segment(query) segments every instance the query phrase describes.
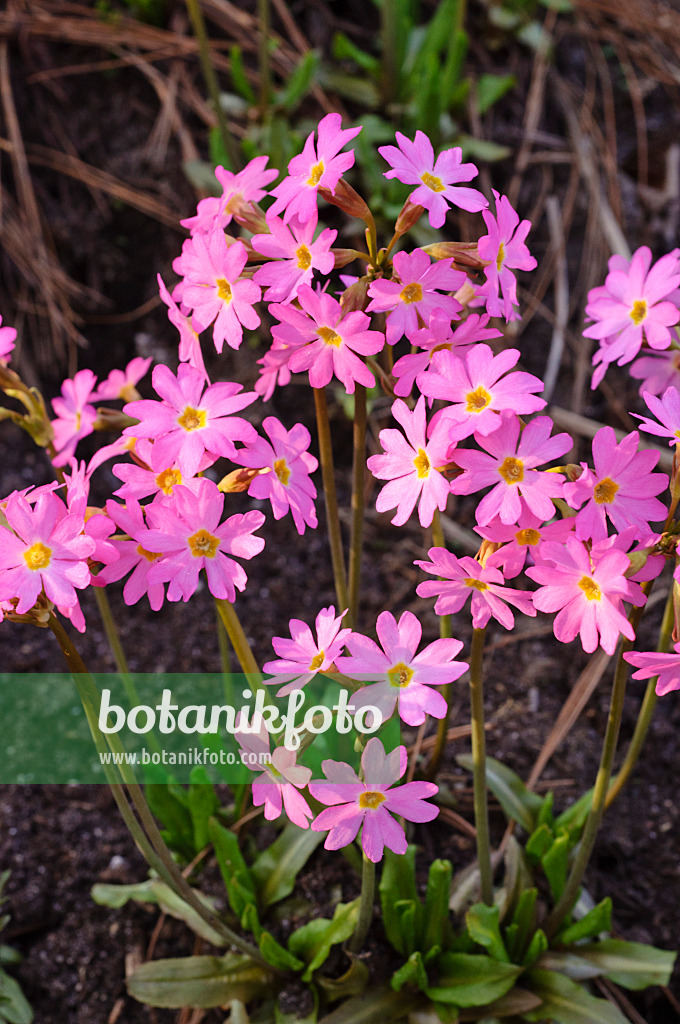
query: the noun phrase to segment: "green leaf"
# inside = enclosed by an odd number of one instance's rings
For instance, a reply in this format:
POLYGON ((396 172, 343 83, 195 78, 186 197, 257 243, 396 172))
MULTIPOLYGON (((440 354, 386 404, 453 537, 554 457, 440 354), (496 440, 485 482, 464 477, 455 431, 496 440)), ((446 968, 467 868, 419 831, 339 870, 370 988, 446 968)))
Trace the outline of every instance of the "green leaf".
POLYGON ((423 962, 421 953, 418 950, 411 955, 406 963, 393 974, 391 981, 391 985, 394 990, 398 992, 407 984, 413 987, 423 991, 429 986, 429 980, 423 962))
POLYGON ((20 953, 11 947, 6 945, 0 945, 0 967, 17 965, 23 959, 20 953))
POLYGON ((554 901, 557 902, 561 896, 566 883, 568 863, 571 846, 570 834, 563 829, 557 836, 551 846, 544 854, 541 859, 541 863, 549 883, 554 901))
POLYGON ((350 75, 334 70, 325 63, 321 63, 318 68, 317 79, 323 87, 357 103, 369 109, 377 109, 380 105, 381 100, 380 93, 375 83, 371 80, 350 75))
POLYGON ((21 989, 19 983, 0 969, 0 1021, 6 1021, 10 1024, 30 1024, 33 1020, 33 1012, 21 989))
POLYGON ((192 1007, 202 1008, 223 1007, 236 999, 247 1004, 250 1000, 274 993, 276 977, 248 957, 229 953, 222 957, 199 956, 152 961, 141 965, 127 980, 128 993, 140 1002, 157 1007, 175 1008, 192 1007))
POLYGON ((315 978, 315 984, 324 990, 330 1002, 339 999, 345 999, 363 993, 366 989, 370 977, 368 968, 363 961, 355 957, 352 961, 350 968, 339 978, 330 978, 320 975, 315 978))
POLYGON ((541 808, 537 817, 537 827, 538 827, 545 823, 553 830, 554 828, 554 816, 553 812, 554 796, 553 792, 549 791, 543 800, 541 808))
POLYGON ((281 100, 285 109, 289 112, 293 111, 310 89, 320 61, 320 54, 315 51, 307 51, 302 57, 289 79, 282 94, 281 100))
POLYGON ((179 785, 165 783, 159 784, 150 784, 145 787, 145 794, 151 810, 164 826, 163 837, 172 850, 180 855, 183 860, 190 861, 199 851, 195 847, 191 814, 187 805, 187 791, 179 785))
POLYGON ((225 886, 230 904, 235 913, 240 917, 248 904, 256 902, 255 888, 252 877, 241 852, 237 836, 232 832, 221 825, 215 818, 211 818, 208 823, 209 835, 213 843, 215 853, 225 886))
POLYGON ((384 930, 389 942, 401 954, 406 955, 406 946, 401 928, 401 916, 397 908, 397 902, 402 899, 417 901, 415 878, 415 846, 410 845, 404 855, 398 855, 386 848, 379 888, 384 930))
POLYGON ((559 945, 567 946, 588 938, 593 938, 604 932, 611 932, 612 900, 607 896, 601 903, 594 907, 579 920, 568 926, 556 935, 555 942, 559 945))
POLYGON ((454 105, 460 88, 463 69, 469 42, 467 33, 461 29, 451 34, 445 63, 441 79, 441 91, 444 109, 449 109, 454 105))
POLYGON ((429 872, 426 891, 423 927, 423 934, 421 942, 422 951, 426 952, 434 946, 442 947, 445 931, 449 916, 448 903, 451 884, 452 868, 450 862, 438 859, 432 862, 429 872))
POLYGON ((292 891, 297 875, 324 837, 324 833, 304 830, 291 823, 287 825, 271 846, 260 854, 251 869, 257 887, 260 905, 266 907, 282 899, 292 891))
POLYGON ((210 818, 221 807, 213 786, 204 767, 197 766, 192 769, 188 794, 188 806, 192 821, 194 845, 198 853, 203 850, 210 844, 210 837, 208 823, 210 818))
POLYGON ((481 116, 511 89, 516 85, 516 77, 512 75, 499 76, 494 74, 483 74, 477 82, 476 89, 477 107, 481 116))
POLYGON ((538 892, 536 888, 523 890, 519 898, 513 915, 511 927, 516 929, 510 942, 510 928, 506 932, 506 943, 512 962, 521 962, 531 934, 533 933, 535 926, 535 911, 538 892))
POLYGON ((553 842, 553 831, 545 822, 537 828, 531 835, 527 841, 525 849, 528 858, 534 866, 539 863, 544 855, 550 848, 553 842))
POLYGON ((332 46, 333 57, 337 60, 341 60, 346 59, 353 60, 355 64, 372 75, 379 76, 381 68, 380 61, 375 57, 371 55, 357 46, 343 32, 337 32, 334 36, 332 46))
POLYGON ((460 953, 445 953, 438 960, 440 974, 436 985, 427 989, 426 994, 433 1000, 462 1007, 468 1007, 482 1005, 501 997, 512 988, 518 975, 523 971, 521 967, 497 961, 485 956, 460 953))
POLYGON ((263 956, 269 964, 278 969, 286 971, 298 971, 302 969, 304 965, 302 961, 295 956, 278 942, 269 932, 264 931, 259 935, 258 945, 263 956))
POLYGON ((193 160, 189 161, 185 161, 182 165, 183 172, 191 185, 211 195, 219 194, 220 188, 214 173, 214 166, 211 162, 199 160, 193 160))
POLYGON ((471 908, 467 913, 465 919, 468 932, 474 941, 488 950, 490 956, 495 960, 509 963, 510 959, 507 952, 500 932, 499 917, 499 908, 495 906, 491 907, 481 903, 471 908))
POLYGON ((529 967, 533 966, 540 956, 548 950, 548 940, 543 930, 538 929, 534 934, 522 962, 524 967, 529 967))
POLYGON ((559 1024, 627 1024, 626 1019, 614 1005, 607 1000, 594 997, 587 992, 577 983, 557 973, 543 970, 533 970, 528 975, 531 991, 542 999, 542 1004, 539 1008, 525 1012, 522 1019, 531 1022, 541 1022, 552 1020, 559 1024))
POLYGON ((668 985, 677 954, 644 944, 615 939, 608 939, 578 948, 578 956, 592 964, 614 983, 631 990, 640 990, 652 985, 668 985))
POLYGON ((397 993, 385 985, 346 1001, 335 1010, 321 1020, 318 1024, 391 1024, 404 1020, 409 1013, 425 1006, 425 1001, 421 995, 414 993, 397 993))
MULTIPOLYGON (((225 940, 219 933, 212 929, 194 909, 180 897, 164 882, 154 877, 144 882, 130 885, 96 884, 90 892, 95 903, 115 909, 122 907, 130 900, 157 905, 161 911, 178 920, 182 921, 195 933, 213 945, 220 947, 225 945, 225 940)), ((209 910, 214 912, 214 905, 208 897, 196 891, 195 895, 209 910)))
MULTIPOLYGON (((529 833, 533 832, 536 826, 536 819, 543 802, 540 796, 528 790, 518 775, 505 765, 496 759, 486 757, 486 766, 487 786, 496 798, 509 819, 516 821, 529 833)), ((456 760, 463 767, 471 771, 473 766, 471 755, 459 755, 456 760)))
POLYGON ((341 943, 350 937, 355 929, 359 911, 360 900, 356 899, 350 903, 336 905, 333 919, 314 919, 292 933, 288 942, 289 950, 308 964, 302 977, 303 981, 310 981, 314 972, 324 963, 328 956, 332 945, 341 943))
POLYGON ((516 987, 497 1000, 484 1006, 477 1007, 472 1011, 462 1011, 460 1015, 460 1021, 478 1021, 482 1024, 482 1020, 490 1022, 495 1021, 500 1018, 519 1016, 530 1010, 534 1009, 541 1005, 541 998, 527 990, 516 987))
POLYGON ((475 158, 483 162, 493 162, 505 159, 511 155, 510 148, 486 139, 477 139, 466 134, 461 134, 457 140, 462 150, 462 155, 464 160, 470 157, 475 158))
POLYGON ((420 933, 420 919, 422 915, 422 906, 419 901, 398 901, 396 907, 400 921, 400 928, 403 939, 406 955, 409 956, 414 952, 417 946, 420 933))
POLYGON ((209 131, 209 152, 210 158, 215 166, 222 165, 228 170, 232 170, 232 163, 228 152, 225 145, 221 130, 219 126, 212 126, 209 131))
POLYGON ((244 98, 249 104, 254 105, 256 101, 254 92, 246 75, 243 60, 243 52, 241 47, 237 45, 233 45, 230 50, 231 76, 233 85, 238 94, 244 98))
POLYGON ((558 829, 562 828, 568 830, 576 840, 579 836, 589 812, 592 802, 593 789, 591 789, 584 794, 573 804, 558 816, 555 822, 555 828, 558 829))

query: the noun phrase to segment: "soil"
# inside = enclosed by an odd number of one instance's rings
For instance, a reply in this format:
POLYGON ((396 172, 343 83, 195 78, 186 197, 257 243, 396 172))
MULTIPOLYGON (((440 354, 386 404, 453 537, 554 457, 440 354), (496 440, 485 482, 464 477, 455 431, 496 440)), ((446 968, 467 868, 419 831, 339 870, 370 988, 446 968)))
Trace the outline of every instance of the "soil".
MULTIPOLYGON (((96 881, 131 883, 145 878, 146 870, 104 786, 11 786, 0 788, 0 869, 12 869, 7 890, 12 921, 2 940, 20 950, 25 960, 14 972, 34 1008, 37 1024, 173 1022, 178 1016, 170 1011, 150 1011, 125 996, 125 966, 146 958, 159 914, 132 904, 116 911, 96 906, 89 893, 96 881)), ((153 310, 134 321, 112 322, 153 296, 157 271, 170 278, 170 262, 180 249, 182 234, 125 206, 95 198, 84 186, 39 168, 31 169, 38 199, 64 268, 75 279, 105 293, 110 304, 104 313, 92 302, 79 309, 90 348, 78 360, 102 375, 137 353, 171 361, 174 341, 163 310, 153 310)), ((58 80, 58 87, 26 85, 35 69, 95 59, 93 51, 28 38, 11 42, 14 93, 25 141, 61 147, 64 129, 82 159, 162 198, 181 216, 190 213, 196 198, 180 169, 180 156, 173 138, 162 167, 150 166, 144 149, 159 106, 154 92, 133 67, 58 80)), ((631 783, 608 814, 586 881, 593 899, 613 896, 616 932, 627 938, 675 949, 680 908, 680 861, 678 857, 677 752, 680 700, 672 693, 658 707, 644 756, 631 783)), ((490 628, 485 666, 489 752, 526 776, 588 657, 520 617, 517 632, 526 639, 508 643, 505 630, 490 628)), ((286 523, 267 522, 265 555, 248 564, 249 583, 237 606, 258 659, 271 657, 271 636, 283 634, 291 613, 310 622, 319 608, 335 602, 322 513, 320 530, 293 537, 286 523)), ((110 595, 132 671, 218 671, 219 661, 212 605, 204 589, 187 605, 169 605, 154 616, 144 604, 126 611, 119 586, 110 595)), ((411 609, 421 615, 427 640, 438 635, 431 604, 414 597, 419 577, 412 560, 425 557, 429 540, 415 523, 399 530, 372 512, 367 523, 362 620, 369 631, 379 611, 411 609)), ((550 761, 541 786, 554 788, 557 808, 564 807, 593 782, 606 721, 610 668, 583 714, 550 761)), ((618 81, 614 98, 619 110, 619 164, 630 245, 649 244, 661 254, 668 225, 649 217, 630 175, 636 154, 626 91, 618 81)), ((5 623, 0 630, 0 663, 5 671, 34 672, 61 669, 52 635, 33 627, 5 623)), ((516 149, 533 67, 532 53, 515 44, 499 58, 518 75, 518 87, 484 124, 486 136, 516 149)), ((0 493, 51 479, 49 465, 23 433, 3 423, 0 493)), ((356 879, 344 859, 314 856, 300 879, 300 892, 321 910, 339 886, 344 901, 356 896, 356 879)), ((442 822, 414 833, 427 859, 447 856, 457 871, 469 861, 472 842, 467 834, 442 822)), ((621 427, 626 409, 639 409, 631 381, 612 373, 605 394, 588 395, 580 412, 621 427)), ((568 275, 582 288, 571 296, 574 308, 587 287, 602 279, 604 249, 586 284, 580 275, 589 200, 581 195, 567 250, 568 275)), ((89 631, 76 641, 86 662, 94 672, 115 669, 91 595, 83 600, 89 631)), ((51 396, 58 392, 58 384, 29 315, 20 367, 51 396)), ((662 88, 651 83, 645 97, 653 139, 680 127, 680 109, 662 88)), ((459 813, 471 816, 471 785, 454 758, 468 748, 465 739, 449 746, 439 781, 455 792, 459 813)), ((575 84, 588 77, 586 48, 577 33, 564 30, 556 67, 575 84)), ((264 413, 313 426, 313 411, 303 390, 295 385, 277 394, 264 413)), ((525 369, 542 373, 552 328, 537 317, 519 344, 525 369)), ((341 476, 340 507, 348 508, 350 428, 338 404, 333 405, 334 444, 341 476)), ((196 947, 187 929, 166 920, 155 943, 154 957, 189 955, 196 947)), ((649 1024, 665 1024, 679 1017, 665 993, 654 990, 630 998, 649 1024)), ((215 363, 220 377, 253 385, 255 354, 245 348, 215 363)), ((570 347, 554 401, 569 409, 579 359, 570 347)), ((635 723, 643 686, 632 682, 626 701, 620 747, 624 751, 635 723)), ((6 324, 16 323, 15 270, 5 264, 2 314, 6 324)), ((539 165, 525 173, 519 204, 526 216, 541 190, 539 165)), ((374 928, 368 962, 376 979, 390 962, 378 929, 374 928)), ((659 626, 662 602, 644 618, 640 640, 651 650, 659 626)), ((565 138, 565 125, 549 98, 540 129, 565 138)), ((331 9, 321 3, 308 6, 302 25, 312 36, 331 9)), ((536 224, 531 245, 541 264, 550 247, 544 219, 536 224)), ((513 175, 510 161, 492 167, 494 185, 502 191, 513 175)), ((471 503, 461 499, 452 513, 469 530, 474 522, 471 503)), ((103 469, 93 499, 105 500, 115 479, 103 469)), ((468 644, 469 624, 463 614, 454 618, 454 634, 468 644)), ((555 164, 553 187, 558 192, 568 185, 568 169, 555 164)), ((499 840, 505 823, 497 807, 492 812, 494 839, 499 840)), ((467 721, 463 692, 454 725, 467 721)), ((200 148, 207 146, 202 126, 192 123, 200 148)), ((473 47, 473 60, 485 71, 489 61, 473 47)), ((224 1019, 215 1011, 204 1018, 209 1024, 224 1019)), ((680 998, 680 974, 670 989, 680 998)), ((383 406, 374 411, 376 433, 383 406)), ((220 890, 208 867, 207 882, 220 890)))

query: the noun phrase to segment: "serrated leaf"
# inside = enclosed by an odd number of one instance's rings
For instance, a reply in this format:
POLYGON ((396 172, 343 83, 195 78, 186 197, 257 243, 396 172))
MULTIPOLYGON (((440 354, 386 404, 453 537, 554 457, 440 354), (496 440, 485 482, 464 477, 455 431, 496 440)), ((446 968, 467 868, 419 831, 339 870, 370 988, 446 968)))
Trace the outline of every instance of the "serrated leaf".
POLYGON ((324 837, 324 833, 304 830, 291 823, 287 826, 270 847, 262 852, 252 866, 251 872, 257 887, 260 905, 265 908, 288 895, 293 889, 297 875, 324 837))
POLYGON ((422 956, 420 952, 416 951, 409 958, 407 962, 392 975, 391 986, 395 991, 399 992, 407 984, 419 990, 425 991, 430 983, 423 962, 422 956))
MULTIPOLYGON (((516 821, 530 833, 536 828, 536 818, 542 806, 542 797, 529 791, 519 776, 507 766, 493 758, 486 757, 486 772, 487 786, 496 798, 509 819, 516 821)), ((472 772, 473 764, 471 755, 458 755, 457 762, 472 772)))
POLYGON ((497 961, 482 955, 459 953, 444 953, 438 960, 439 976, 436 985, 429 987, 426 991, 427 996, 436 1001, 463 1007, 482 1005, 499 998, 512 988, 517 977, 522 971, 521 967, 497 961))
POLYGON ((614 983, 631 990, 640 990, 652 985, 668 985, 677 954, 644 944, 616 939, 608 939, 595 943, 578 947, 578 956, 590 963, 614 983))
POLYGON ((580 919, 561 931, 554 940, 557 944, 567 946, 585 939, 594 937, 602 933, 611 931, 612 901, 607 897, 580 919))
POLYGON ((482 74, 477 82, 476 89, 477 108, 481 116, 487 112, 490 108, 494 104, 516 85, 516 77, 511 75, 482 74))
POLYGON ((206 1009, 218 1006, 225 1006, 236 999, 246 1004, 251 1000, 273 993, 276 987, 276 976, 246 956, 240 956, 229 953, 222 957, 199 956, 152 961, 141 965, 127 980, 128 993, 140 1002, 156 1007, 175 1008, 193 1007, 206 1009))
POLYGON ((614 1004, 607 1000, 594 997, 587 992, 577 983, 557 973, 543 970, 533 970, 527 975, 531 990, 542 999, 542 1004, 539 1008, 524 1013, 524 1020, 531 1022, 542 1022, 553 1019, 557 1024, 627 1024, 626 1019, 614 1004))
POLYGON ((466 915, 466 926, 469 934, 476 943, 485 947, 493 959, 507 963, 511 962, 500 932, 499 917, 499 908, 495 906, 491 907, 481 903, 471 908, 466 915))
POLYGON ((302 977, 303 981, 310 981, 313 974, 326 960, 333 945, 343 942, 351 936, 355 929, 358 918, 360 900, 356 899, 350 903, 337 905, 332 919, 315 919, 293 932, 288 941, 289 950, 308 964, 302 977))

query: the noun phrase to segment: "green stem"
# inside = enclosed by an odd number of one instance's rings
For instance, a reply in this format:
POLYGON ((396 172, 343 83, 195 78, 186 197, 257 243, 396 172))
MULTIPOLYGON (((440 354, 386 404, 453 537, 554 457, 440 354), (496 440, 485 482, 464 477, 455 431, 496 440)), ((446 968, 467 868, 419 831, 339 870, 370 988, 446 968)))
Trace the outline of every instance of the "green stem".
POLYGON ((238 159, 235 147, 228 126, 221 102, 219 86, 212 61, 208 37, 204 19, 200 7, 199 0, 186 0, 186 6, 192 23, 193 29, 198 45, 200 61, 204 79, 217 119, 224 150, 231 165, 229 169, 234 171, 238 170, 238 159))
POLYGON ((223 689, 227 703, 231 702, 232 694, 232 690, 230 677, 231 673, 231 662, 229 646, 229 638, 221 616, 220 609, 215 601, 216 625, 220 662, 223 680, 223 689))
POLYGON ((233 647, 234 651, 244 673, 247 677, 248 683, 253 689, 264 688, 260 670, 233 604, 225 599, 215 598, 215 603, 219 614, 233 647))
POLYGON ((383 99, 386 104, 391 102, 396 98, 397 80, 397 69, 396 62, 398 47, 398 33, 396 4, 395 0, 383 0, 382 7, 381 29, 382 47, 382 85, 383 99))
MULTIPOLYGON (((435 745, 425 774, 430 781, 435 778, 441 765, 445 748, 449 721, 453 688, 450 683, 441 688, 441 693, 447 703, 446 715, 438 722, 435 745)), ((435 509, 431 528, 432 534, 432 544, 436 547, 446 547, 439 509, 435 509)), ((446 615, 439 616, 440 638, 447 639, 452 637, 451 616, 446 615)))
POLYGON ((355 398, 355 412, 353 434, 353 466, 351 506, 352 510, 352 517, 349 562, 349 611, 344 624, 356 630, 358 623, 362 549, 363 538, 366 453, 367 408, 366 387, 356 383, 355 398))
POLYGON ((481 897, 483 902, 489 906, 493 905, 493 891, 486 780, 486 766, 483 688, 483 652, 485 637, 485 629, 474 628, 472 638, 469 678, 471 711, 474 807, 477 851, 481 885, 481 897))
POLYGON ((363 853, 361 893, 359 914, 355 930, 349 942, 349 950, 353 953, 359 953, 362 948, 372 920, 375 888, 375 864, 363 853))
POLYGON ((313 388, 314 395, 320 455, 329 541, 337 600, 340 612, 347 610, 349 606, 342 541, 339 522, 337 496, 336 492, 330 429, 325 391, 323 388, 313 388))
POLYGON ((271 91, 271 66, 269 48, 270 22, 270 15, 269 0, 258 0, 257 4, 259 36, 258 47, 258 55, 260 86, 260 104, 261 116, 263 123, 268 113, 271 91))

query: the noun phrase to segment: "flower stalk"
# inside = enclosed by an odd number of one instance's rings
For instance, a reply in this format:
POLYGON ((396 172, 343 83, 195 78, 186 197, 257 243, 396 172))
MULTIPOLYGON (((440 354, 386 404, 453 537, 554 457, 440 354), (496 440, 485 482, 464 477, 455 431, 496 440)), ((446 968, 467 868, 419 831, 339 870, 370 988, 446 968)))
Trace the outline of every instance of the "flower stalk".
POLYGON ((364 852, 362 862, 362 873, 360 906, 357 924, 349 943, 349 950, 353 953, 359 953, 362 949, 372 920, 375 889, 375 865, 364 852))
POLYGON ((474 628, 473 632, 470 659, 470 704, 471 708, 474 809, 475 824, 477 831, 476 839, 482 901, 489 906, 493 905, 493 889, 486 778, 485 728, 484 720, 483 685, 483 653, 485 637, 485 628, 474 628))
POLYGON ((349 609, 345 624, 353 628, 357 628, 359 607, 364 515, 364 502, 366 463, 367 395, 363 385, 357 383, 355 393, 355 409, 353 433, 353 466, 351 507, 352 513, 349 562, 348 603, 349 609))
POLYGON ((322 474, 329 541, 336 593, 339 608, 342 612, 349 607, 349 602, 342 542, 338 512, 338 506, 335 482, 331 438, 326 397, 324 388, 313 388, 317 423, 320 459, 322 474))

